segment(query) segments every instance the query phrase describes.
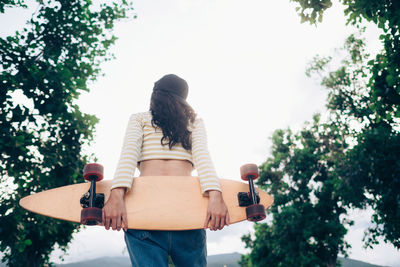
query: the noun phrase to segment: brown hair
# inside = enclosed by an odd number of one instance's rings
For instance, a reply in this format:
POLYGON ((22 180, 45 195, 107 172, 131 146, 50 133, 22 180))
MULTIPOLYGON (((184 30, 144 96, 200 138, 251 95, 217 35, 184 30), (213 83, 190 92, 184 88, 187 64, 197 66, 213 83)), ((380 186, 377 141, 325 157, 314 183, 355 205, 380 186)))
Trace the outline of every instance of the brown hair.
POLYGON ((189 123, 194 123, 196 118, 196 114, 190 105, 185 101, 188 91, 188 87, 186 81, 175 75, 171 74, 165 76, 155 83, 155 84, 151 98, 150 109, 152 116, 152 125, 161 128, 163 135, 161 142, 162 145, 168 145, 170 149, 179 142, 185 150, 191 150, 192 146, 191 137, 191 131, 188 129, 189 123))

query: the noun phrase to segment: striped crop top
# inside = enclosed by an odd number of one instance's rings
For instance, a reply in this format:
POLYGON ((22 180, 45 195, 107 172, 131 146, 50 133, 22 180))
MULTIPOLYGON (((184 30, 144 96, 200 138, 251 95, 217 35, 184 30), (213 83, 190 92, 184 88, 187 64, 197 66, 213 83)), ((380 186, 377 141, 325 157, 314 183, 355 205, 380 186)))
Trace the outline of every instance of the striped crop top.
POLYGON ((163 136, 162 129, 153 127, 151 122, 152 118, 151 111, 131 115, 127 127, 120 157, 114 177, 111 189, 118 187, 122 187, 131 188, 135 170, 139 162, 151 159, 168 159, 187 160, 191 162, 197 170, 200 182, 202 193, 204 194, 209 190, 216 190, 221 191, 220 183, 211 159, 207 146, 207 139, 203 121, 197 118, 194 123, 189 129, 192 133, 192 151, 187 151, 180 144, 174 145, 170 150, 168 145, 161 145, 161 139, 163 136))

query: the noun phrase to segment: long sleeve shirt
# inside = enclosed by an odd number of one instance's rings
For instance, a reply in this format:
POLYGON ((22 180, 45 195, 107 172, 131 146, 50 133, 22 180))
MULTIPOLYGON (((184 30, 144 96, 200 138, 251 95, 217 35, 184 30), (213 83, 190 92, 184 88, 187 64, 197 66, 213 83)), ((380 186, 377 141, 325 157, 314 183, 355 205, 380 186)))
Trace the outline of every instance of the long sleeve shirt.
POLYGON ((208 150, 206 133, 203 120, 198 118, 194 122, 189 129, 192 133, 192 150, 189 151, 183 148, 181 144, 176 144, 170 150, 168 145, 161 145, 161 139, 163 136, 162 130, 157 127, 153 127, 151 123, 152 116, 150 111, 131 115, 128 124, 125 135, 122 149, 120 157, 114 177, 111 189, 118 187, 125 187, 129 190, 131 188, 134 177, 135 170, 139 162, 152 159, 166 159, 187 160, 192 163, 197 170, 201 188, 203 194, 210 190, 216 190, 221 191, 220 183, 208 150))

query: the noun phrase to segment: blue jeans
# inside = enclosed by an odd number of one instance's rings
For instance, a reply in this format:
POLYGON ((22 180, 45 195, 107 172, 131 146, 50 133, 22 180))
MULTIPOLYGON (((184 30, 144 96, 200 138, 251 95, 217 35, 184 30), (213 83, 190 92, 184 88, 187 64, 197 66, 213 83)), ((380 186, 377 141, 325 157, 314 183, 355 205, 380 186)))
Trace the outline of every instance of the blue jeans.
POLYGON ((129 253, 131 261, 133 267, 168 267, 168 255, 170 255, 174 263, 175 267, 205 267, 207 263, 206 259, 207 255, 206 244, 206 233, 204 229, 179 231, 152 231, 128 229, 125 233, 125 240, 129 253))

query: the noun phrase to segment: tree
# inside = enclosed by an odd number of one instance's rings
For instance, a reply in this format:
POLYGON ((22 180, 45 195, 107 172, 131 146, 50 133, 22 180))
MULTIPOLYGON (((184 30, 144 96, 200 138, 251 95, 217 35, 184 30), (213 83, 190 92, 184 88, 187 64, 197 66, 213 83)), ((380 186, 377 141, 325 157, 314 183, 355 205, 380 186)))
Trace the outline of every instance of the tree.
MULTIPOLYGON (((389 105, 387 101, 395 101, 395 96, 383 101, 381 96, 376 97, 376 92, 379 88, 370 89, 373 78, 368 79, 369 74, 375 67, 367 64, 368 56, 364 51, 365 47, 363 40, 351 36, 346 43, 351 53, 353 59, 345 62, 334 71, 329 71, 328 60, 316 59, 310 68, 324 77, 320 83, 330 91, 327 105, 337 122, 348 127, 349 131, 346 133, 350 139, 351 148, 347 152, 338 169, 338 174, 341 178, 343 186, 348 192, 344 198, 347 206, 361 208, 369 206, 373 208, 374 212, 372 219, 373 226, 368 229, 365 237, 366 245, 371 246, 378 243, 377 237, 382 236, 386 242, 391 242, 396 248, 400 248, 400 191, 399 187, 400 155, 400 143, 399 124, 400 120, 395 118, 399 105, 389 105)), ((385 92, 389 93, 390 89, 385 92)))
MULTIPOLYGON (((349 42, 353 44, 352 55, 358 66, 355 70, 345 62, 337 69, 329 72, 325 63, 319 62, 314 66, 321 65, 318 73, 323 76, 322 85, 329 90, 328 107, 342 122, 356 122, 359 129, 353 129, 351 134, 354 146, 347 154, 342 166, 340 175, 350 188, 353 194, 349 194, 348 204, 357 207, 371 206, 374 211, 372 218, 373 225, 369 230, 366 236, 366 245, 371 246, 378 243, 377 237, 382 236, 386 242, 391 242, 396 248, 400 249, 400 164, 399 160, 400 132, 400 15, 400 2, 393 0, 376 0, 372 1, 360 0, 340 0, 346 8, 344 13, 348 18, 348 23, 361 28, 363 20, 375 23, 382 31, 381 37, 383 47, 382 51, 373 59, 368 60, 368 56, 364 52, 364 43, 360 39, 349 42)), ((332 5, 330 0, 318 1, 293 0, 299 4, 298 10, 303 20, 315 24, 322 19, 323 12, 332 5)))
MULTIPOLYGON (((400 112, 400 56, 399 47, 400 1, 390 1, 342 0, 349 23, 361 28, 363 20, 374 22, 383 32, 380 37, 384 49, 372 60, 365 52, 365 43, 362 38, 352 34, 345 42, 344 49, 348 53, 339 65, 332 72, 329 68, 332 58, 316 56, 307 71, 308 76, 318 74, 321 79, 321 85, 328 89, 329 93, 327 101, 328 120, 321 124, 314 119, 314 129, 309 129, 308 136, 314 136, 306 140, 303 129, 300 134, 292 134, 290 130, 279 130, 274 133, 272 155, 261 167, 261 178, 258 183, 275 197, 275 206, 270 211, 272 222, 256 225, 254 239, 249 235, 242 237, 247 247, 252 249, 250 254, 242 257, 241 266, 290 266, 295 264, 302 266, 334 266, 334 253, 341 251, 343 254, 348 246, 342 239, 345 232, 344 224, 352 223, 345 220, 338 222, 336 214, 345 214, 345 208, 352 207, 364 208, 370 205, 374 211, 372 218, 373 225, 365 237, 366 245, 371 246, 377 243, 377 237, 383 236, 386 242, 391 242, 395 247, 400 248, 400 181, 399 177, 400 165, 400 138, 399 134, 400 112), (319 230, 329 235, 323 248, 331 247, 325 255, 326 262, 319 258, 320 253, 313 245, 317 244, 314 232, 319 230), (329 143, 342 145, 321 151, 310 149, 310 144, 322 144, 320 136, 325 136, 329 143), (318 181, 326 194, 320 194, 313 181, 321 169, 326 173, 327 180, 318 181), (336 231, 327 232, 320 218, 326 218, 329 223, 336 231), (317 209, 312 200, 323 203, 324 209, 317 209), (302 152, 307 161, 295 160, 302 152), (334 214, 330 217, 325 217, 324 212, 334 214), (294 142, 302 138, 309 142, 294 142), (307 165, 308 161, 314 162, 314 166, 307 165), (310 197, 316 189, 315 197, 310 197)), ((322 21, 324 11, 332 6, 331 0, 292 0, 300 5, 296 8, 303 21, 315 24, 322 21)))
POLYGON ((272 154, 260 168, 260 177, 257 184, 274 196, 274 204, 269 210, 272 220, 255 226, 255 240, 248 235, 242 238, 248 248, 252 249, 250 254, 242 257, 241 266, 336 266, 338 252, 345 254, 345 250, 349 246, 343 239, 347 231, 344 225, 352 223, 343 217, 346 213, 341 196, 338 192, 339 178, 336 173, 336 165, 341 159, 346 146, 340 130, 335 124, 323 124, 317 114, 312 124, 305 127, 297 134, 292 133, 291 129, 275 131, 272 137, 272 154))
MULTIPOLYGON (((82 113, 74 102, 82 91, 89 91, 88 83, 96 79, 100 73, 100 63, 113 57, 108 50, 116 39, 112 32, 115 21, 129 17, 132 6, 127 2, 103 4, 96 6, 89 1, 79 0, 66 0, 52 1, 37 1, 38 8, 24 29, 4 39, 0 37, 0 146, 0 183, 0 249, 5 255, 3 259, 10 266, 44 266, 49 264, 49 255, 56 244, 65 250, 73 232, 78 230, 79 225, 52 219, 27 212, 18 205, 20 198, 36 192, 81 181, 81 171, 88 158, 83 149, 93 138, 94 127, 98 120, 95 116, 82 113), (26 100, 20 101, 21 95, 26 100)), ((26 3, 22 1, 1 1, 0 12, 6 12, 7 8, 16 7, 24 7, 26 3)))

